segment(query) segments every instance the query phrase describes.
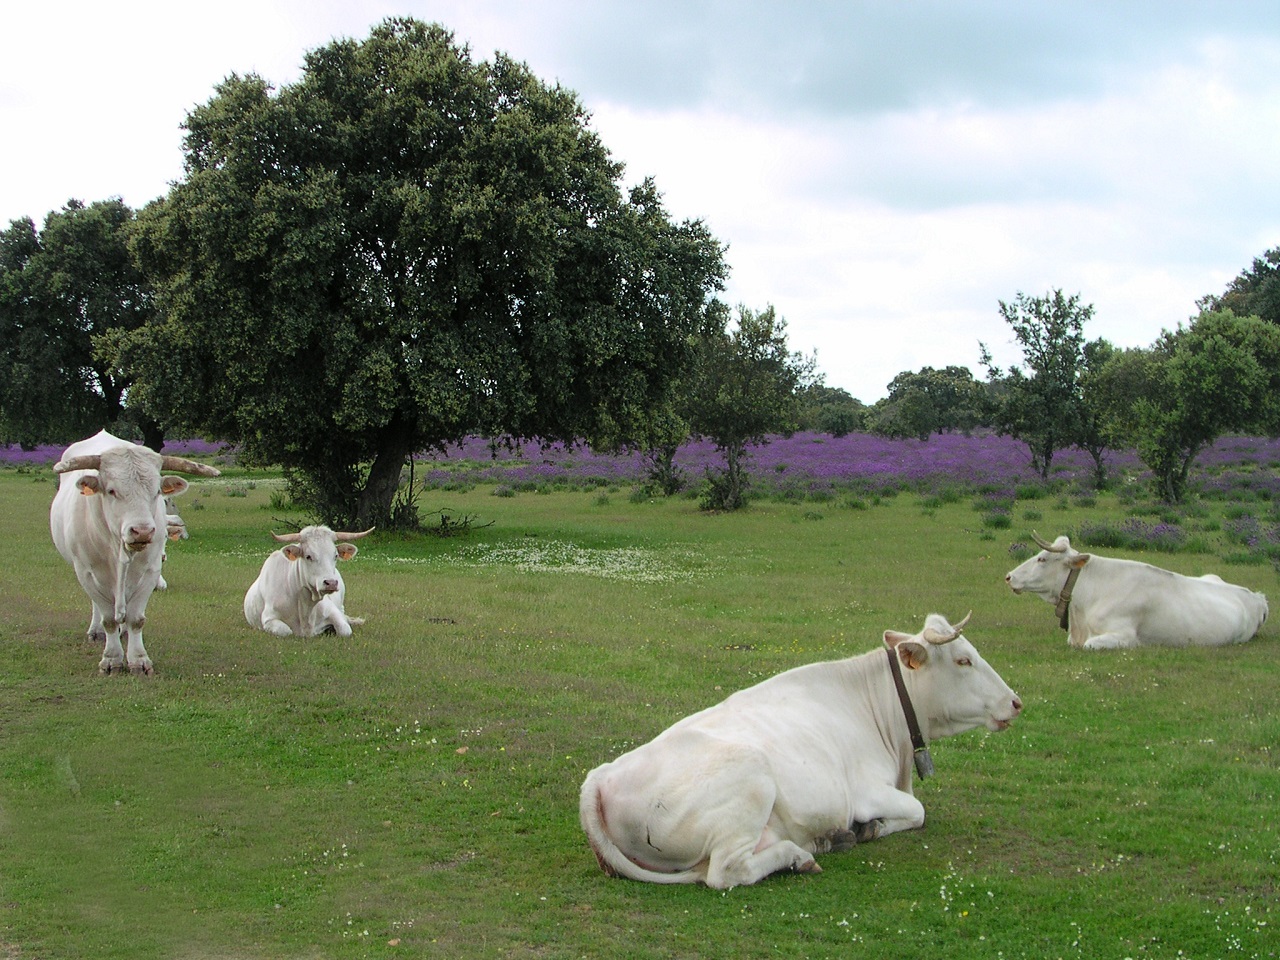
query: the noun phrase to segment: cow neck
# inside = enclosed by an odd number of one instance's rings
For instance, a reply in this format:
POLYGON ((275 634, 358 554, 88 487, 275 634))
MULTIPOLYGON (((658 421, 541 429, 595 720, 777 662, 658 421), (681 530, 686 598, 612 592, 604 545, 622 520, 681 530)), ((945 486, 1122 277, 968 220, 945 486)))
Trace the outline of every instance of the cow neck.
POLYGON ((1061 628, 1065 630, 1069 629, 1069 610, 1074 586, 1083 566, 1071 567, 1055 608, 1055 613, 1059 618, 1061 628))
POLYGON ((929 751, 921 730, 909 695, 906 689, 896 650, 890 647, 887 651, 892 676, 911 740, 913 751, 913 762, 921 780, 935 773, 929 751))

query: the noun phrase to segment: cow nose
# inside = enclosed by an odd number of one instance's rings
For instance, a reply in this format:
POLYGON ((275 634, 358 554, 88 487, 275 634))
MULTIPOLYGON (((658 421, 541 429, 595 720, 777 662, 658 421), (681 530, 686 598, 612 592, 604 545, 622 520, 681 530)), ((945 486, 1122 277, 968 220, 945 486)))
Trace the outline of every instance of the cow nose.
POLYGON ((329 594, 337 592, 338 588, 338 580, 331 578, 329 579, 325 579, 322 583, 322 593, 329 594))
POLYGON ((1023 708, 1023 703, 1019 697, 1015 694, 1012 701, 1012 704, 1015 716, 1021 713, 1023 708))
POLYGON ((1006 583, 1007 584, 1011 584, 1011 574, 1006 574, 1005 578, 1004 579, 1006 583))
POLYGON ((155 526, 151 524, 142 524, 129 526, 129 542, 133 543, 144 544, 150 543, 155 533, 155 526))

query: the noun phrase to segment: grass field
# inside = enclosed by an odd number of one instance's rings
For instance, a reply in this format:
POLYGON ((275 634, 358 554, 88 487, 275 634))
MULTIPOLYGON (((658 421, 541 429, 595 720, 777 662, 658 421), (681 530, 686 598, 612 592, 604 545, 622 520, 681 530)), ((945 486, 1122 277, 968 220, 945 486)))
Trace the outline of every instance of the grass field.
MULTIPOLYGON (((223 482, 196 480, 181 504, 192 539, 169 547, 168 592, 153 597, 145 632, 155 677, 97 676, 100 649, 83 638, 90 605, 49 540, 46 514, 55 487, 48 469, 0 470, 0 507, 9 537, 0 601, 0 958, 179 958, 533 957, 1218 958, 1279 957, 1280 644, 1274 620, 1250 643, 1228 649, 1097 653, 1069 649, 1047 603, 1007 591, 1011 542, 1129 517, 1132 505, 1105 494, 1085 508, 1064 497, 1013 504, 1009 529, 990 530, 971 498, 897 495, 863 503, 761 502, 736 515, 703 514, 690 499, 641 501, 624 489, 495 495, 493 485, 424 492, 420 506, 477 519, 465 538, 370 536, 344 570, 348 612, 368 619, 352 638, 282 639, 248 629, 240 603, 288 513, 275 476, 231 471, 223 482), (927 826, 820 859, 820 876, 777 875, 749 888, 658 887, 604 877, 577 826, 577 791, 587 770, 739 688, 797 664, 876 649, 886 627, 916 632, 932 610, 956 619, 973 610, 966 634, 1026 702, 1025 715, 1005 734, 976 731, 934 745, 937 776, 917 786, 927 826)), ((1271 564, 1224 565, 1218 544, 1208 551, 1136 556, 1191 575, 1210 571, 1277 597, 1277 575, 1271 564)))

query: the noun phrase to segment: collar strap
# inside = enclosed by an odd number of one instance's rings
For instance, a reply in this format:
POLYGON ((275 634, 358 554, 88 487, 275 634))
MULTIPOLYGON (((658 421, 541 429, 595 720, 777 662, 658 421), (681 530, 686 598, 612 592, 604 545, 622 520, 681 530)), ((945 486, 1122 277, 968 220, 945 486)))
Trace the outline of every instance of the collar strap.
POLYGON ((1055 608, 1055 613, 1059 618, 1061 629, 1068 630, 1068 615, 1073 589, 1082 567, 1073 567, 1069 572, 1055 608))
POLYGON ((889 647, 887 651, 891 672, 899 700, 908 727, 913 749, 913 758, 917 773, 922 780, 934 773, 932 761, 911 701, 905 686, 896 650, 889 647))

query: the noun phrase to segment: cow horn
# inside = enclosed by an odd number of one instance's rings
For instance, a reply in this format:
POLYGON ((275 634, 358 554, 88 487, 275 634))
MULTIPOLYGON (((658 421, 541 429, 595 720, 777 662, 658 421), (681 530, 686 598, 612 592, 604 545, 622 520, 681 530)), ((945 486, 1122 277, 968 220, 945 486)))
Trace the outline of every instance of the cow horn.
POLYGON ((288 543, 297 542, 301 537, 301 533, 283 534, 276 534, 273 530, 272 535, 277 542, 288 543))
POLYGON ((79 455, 66 460, 60 460, 54 464, 53 469, 56 473, 63 473, 78 470, 95 470, 101 467, 101 455, 79 455))
POLYGON ((220 477, 220 469, 184 458, 165 454, 162 458, 161 469, 209 477, 220 477))
POLYGON ((953 641, 959 637, 964 627, 968 622, 972 614, 971 610, 958 624, 952 625, 952 632, 948 634, 938 632, 930 628, 926 628, 923 635, 924 639, 928 642, 935 645, 942 645, 953 641))
POLYGON ((1042 549, 1049 550, 1053 550, 1054 548, 1052 544, 1040 538, 1036 532, 1032 530, 1032 538, 1042 549))
POLYGON ((364 537, 376 530, 376 526, 361 532, 335 532, 335 540, 339 542, 355 540, 364 537))

